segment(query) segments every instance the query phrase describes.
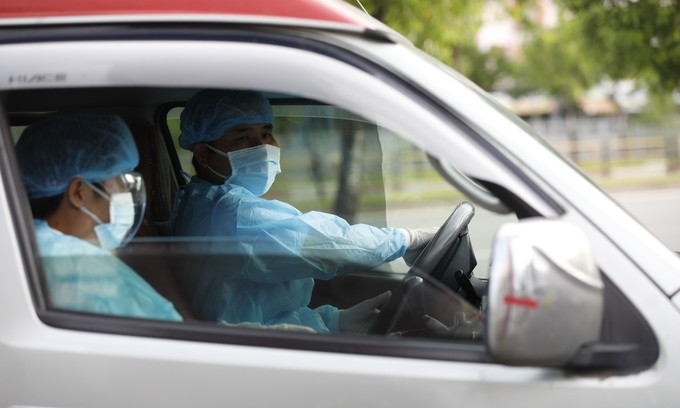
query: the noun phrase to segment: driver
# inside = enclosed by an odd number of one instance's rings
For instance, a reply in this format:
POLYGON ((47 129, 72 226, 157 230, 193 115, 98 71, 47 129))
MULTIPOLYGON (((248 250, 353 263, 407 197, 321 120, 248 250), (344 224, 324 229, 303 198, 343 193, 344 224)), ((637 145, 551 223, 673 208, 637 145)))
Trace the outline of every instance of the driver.
POLYGON ((51 306, 69 310, 153 319, 183 320, 172 304, 160 295, 142 278, 110 252, 124 244, 136 233, 144 211, 146 199, 143 181, 139 174, 131 172, 140 160, 131 134, 123 120, 116 116, 88 113, 81 113, 48 118, 29 126, 22 135, 16 146, 16 152, 25 188, 28 195, 35 222, 36 237, 44 268, 47 289, 51 306))
POLYGON ((363 224, 351 225, 338 216, 314 211, 305 214, 285 202, 262 198, 281 171, 279 160, 279 147, 273 133, 273 112, 268 100, 261 93, 246 91, 202 90, 190 99, 181 115, 180 147, 193 152, 193 163, 197 173, 190 183, 178 192, 171 221, 175 235, 198 236, 236 237, 245 258, 258 267, 228 265, 219 273, 186 273, 183 277, 183 287, 193 301, 194 308, 202 319, 235 323, 246 321, 265 324, 288 323, 306 326, 320 332, 346 332, 365 333, 391 294, 387 292, 345 310, 326 305, 313 309, 308 308, 315 278, 326 279, 351 271, 356 267, 371 268, 405 255, 407 251, 418 254, 435 234, 436 230, 410 230, 398 228, 378 228, 363 224), (265 251, 278 259, 270 265, 255 256, 265 251))

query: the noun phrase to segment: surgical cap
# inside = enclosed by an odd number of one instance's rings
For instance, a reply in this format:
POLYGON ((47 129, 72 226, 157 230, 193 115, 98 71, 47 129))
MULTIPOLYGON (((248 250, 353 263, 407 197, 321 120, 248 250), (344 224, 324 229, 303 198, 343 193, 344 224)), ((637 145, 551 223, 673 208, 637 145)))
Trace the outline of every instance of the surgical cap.
POLYGON ((180 117, 181 121, 179 143, 182 148, 191 150, 196 143, 207 142, 217 140, 229 129, 241 124, 273 124, 273 113, 270 103, 264 95, 258 92, 249 91, 215 90, 206 89, 198 92, 188 101, 180 117))
POLYGON ((26 191, 30 199, 50 197, 65 192, 69 183, 76 175, 88 181, 104 180, 134 169, 139 161, 138 151, 129 129, 122 119, 113 115, 86 113, 79 113, 47 118, 28 127, 23 133, 16 146, 16 153, 26 191))

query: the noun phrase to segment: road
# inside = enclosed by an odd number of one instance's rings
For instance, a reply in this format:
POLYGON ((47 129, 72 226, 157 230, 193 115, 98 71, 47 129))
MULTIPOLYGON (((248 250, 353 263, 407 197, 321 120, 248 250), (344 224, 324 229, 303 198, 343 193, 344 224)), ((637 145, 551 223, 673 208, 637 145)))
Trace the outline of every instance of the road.
MULTIPOLYGON (((672 250, 680 251, 680 187, 654 190, 610 193, 612 197, 625 209, 672 250)), ((476 214, 470 226, 470 231, 479 265, 476 271, 477 275, 483 277, 487 275, 493 239, 498 227, 505 222, 515 222, 514 216, 499 216, 476 205, 476 214)), ((448 204, 428 206, 425 212, 423 208, 400 209, 388 212, 387 225, 411 228, 421 228, 441 225, 454 208, 448 204), (426 219, 422 218, 424 212, 428 215, 426 219)))
POLYGON ((671 249, 680 251, 680 187, 674 188, 640 191, 611 193, 611 196, 615 199, 631 214, 641 223, 671 249))

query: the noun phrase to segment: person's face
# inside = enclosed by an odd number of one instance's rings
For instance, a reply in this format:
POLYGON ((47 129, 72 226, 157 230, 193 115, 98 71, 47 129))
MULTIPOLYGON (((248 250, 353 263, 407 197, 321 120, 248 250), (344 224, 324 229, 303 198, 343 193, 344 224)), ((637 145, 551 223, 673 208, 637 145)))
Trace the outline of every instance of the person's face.
MULTIPOLYGON (((97 224, 97 222, 81 210, 82 206, 95 215, 102 223, 106 223, 110 222, 110 201, 99 193, 88 183, 81 179, 76 177, 69 184, 67 191, 69 206, 75 215, 75 217, 65 224, 57 223, 53 227, 69 235, 72 235, 82 239, 93 240, 97 240, 93 229, 97 224)), ((119 177, 115 177, 100 182, 92 183, 98 188, 108 194, 124 190, 123 183, 119 177)))
MULTIPOLYGON (((87 207, 96 214, 103 223, 110 223, 110 215, 109 211, 110 205, 110 200, 98 193, 88 185, 84 186, 90 190, 87 196, 90 200, 89 203, 93 208, 87 207)), ((119 192, 125 192, 126 190, 120 177, 117 176, 106 180, 98 182, 95 185, 108 195, 119 192)))
MULTIPOLYGON (((273 133, 273 126, 270 124, 253 124, 247 125, 243 125, 239 125, 226 131, 222 136, 210 144, 215 148, 225 153, 266 144, 279 147, 273 133)), ((231 166, 227 158, 213 152, 206 148, 207 152, 207 164, 216 171, 228 177, 231 175, 231 166)), ((224 180, 218 180, 219 183, 224 180)))

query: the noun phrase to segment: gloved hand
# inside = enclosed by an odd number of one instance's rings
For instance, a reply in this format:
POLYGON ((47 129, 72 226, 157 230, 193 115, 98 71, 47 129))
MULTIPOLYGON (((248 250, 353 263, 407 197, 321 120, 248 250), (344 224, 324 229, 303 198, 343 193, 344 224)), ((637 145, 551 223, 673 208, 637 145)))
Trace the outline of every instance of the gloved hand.
POLYGON ((380 312, 380 308, 385 305, 391 296, 391 291, 386 291, 378 296, 368 299, 349 308, 340 311, 338 325, 341 332, 359 333, 366 334, 371 326, 377 318, 380 312))
POLYGON ((424 248, 432 239, 438 230, 437 226, 432 228, 420 229, 412 229, 404 228, 409 235, 411 241, 403 258, 408 266, 412 266, 424 248))
POLYGON ((462 319, 456 319, 452 326, 446 326, 438 320, 428 315, 423 317, 426 328, 434 337, 458 340, 479 341, 483 339, 483 332, 484 324, 482 319, 476 317, 471 320, 467 320, 463 314, 462 319))

